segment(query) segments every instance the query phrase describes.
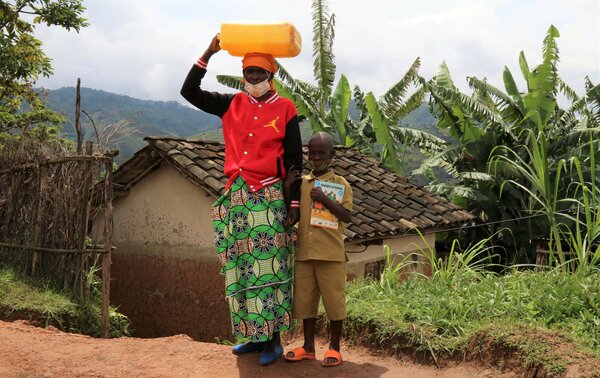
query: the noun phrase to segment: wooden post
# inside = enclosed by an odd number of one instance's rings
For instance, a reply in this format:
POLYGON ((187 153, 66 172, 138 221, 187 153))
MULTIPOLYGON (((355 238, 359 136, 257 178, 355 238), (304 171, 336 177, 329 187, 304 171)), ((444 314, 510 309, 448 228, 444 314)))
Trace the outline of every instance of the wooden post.
POLYGON ((110 274, 111 256, 113 232, 113 207, 112 203, 113 197, 113 176, 112 167, 113 163, 111 158, 105 162, 105 177, 104 186, 105 208, 104 246, 107 251, 102 257, 102 307, 101 311, 102 325, 102 338, 109 338, 109 316, 110 294, 110 274))
MULTIPOLYGON (((91 162, 86 162, 84 172, 84 181, 82 185, 82 189, 81 198, 79 202, 79 211, 78 218, 81 222, 79 228, 77 238, 77 248, 84 250, 87 235, 90 206, 90 193, 92 182, 91 172, 92 172, 91 166, 97 163, 91 162)), ((87 296, 88 290, 84 290, 87 284, 85 281, 85 270, 86 266, 85 262, 88 257, 86 254, 81 254, 78 258, 79 262, 78 270, 76 273, 75 285, 74 289, 79 291, 80 297, 87 301, 88 297, 87 296)), ((92 155, 93 149, 93 142, 86 141, 85 155, 92 155)))
MULTIPOLYGON (((43 200, 44 196, 43 191, 46 184, 47 168, 44 166, 40 166, 38 174, 38 191, 36 219, 34 226, 34 245, 40 247, 42 246, 42 235, 43 209, 43 200)), ((41 253, 38 251, 34 251, 32 257, 31 275, 35 276, 37 272, 37 267, 39 263, 41 253)))
POLYGON ((76 142, 77 150, 76 150, 78 155, 81 155, 83 151, 83 135, 81 127, 80 118, 80 104, 81 100, 80 91, 80 85, 81 81, 79 77, 77 80, 76 95, 76 102, 75 123, 75 127, 77 138, 76 142))

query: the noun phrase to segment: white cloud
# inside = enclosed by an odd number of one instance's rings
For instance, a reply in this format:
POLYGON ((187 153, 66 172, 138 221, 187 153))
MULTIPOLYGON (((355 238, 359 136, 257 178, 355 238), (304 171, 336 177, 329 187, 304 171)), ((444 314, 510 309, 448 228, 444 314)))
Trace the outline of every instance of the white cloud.
MULTIPOLYGON (((422 59, 421 76, 432 77, 441 62, 446 61, 457 85, 468 91, 465 78, 469 76, 486 77, 496 86, 502 87, 502 68, 507 65, 519 81, 518 54, 523 49, 532 67, 540 62, 542 40, 549 25, 553 23, 561 32, 559 43, 561 62, 558 70, 565 80, 580 92, 583 88, 583 76, 588 74, 594 82, 600 81, 599 57, 600 37, 598 18, 600 7, 595 0, 536 0, 526 1, 508 0, 468 1, 429 0, 417 1, 379 0, 369 2, 350 0, 329 0, 330 11, 336 14, 336 36, 334 47, 339 74, 345 73, 352 84, 380 95, 400 78, 418 55, 422 59)), ((85 2, 91 26, 82 30, 80 34, 38 27, 38 36, 43 42, 47 52, 54 60, 55 76, 39 82, 51 88, 75 85, 77 76, 82 78, 82 85, 145 99, 180 100, 179 88, 189 68, 202 53, 222 22, 241 20, 288 20, 293 22, 303 35, 303 52, 297 57, 280 61, 296 78, 313 82, 311 1, 253 0, 240 1, 224 0, 184 1, 148 0, 126 1, 98 0, 85 2)), ((212 58, 204 85, 211 90, 230 91, 216 82, 214 74, 240 74, 241 60, 222 52, 212 58)))

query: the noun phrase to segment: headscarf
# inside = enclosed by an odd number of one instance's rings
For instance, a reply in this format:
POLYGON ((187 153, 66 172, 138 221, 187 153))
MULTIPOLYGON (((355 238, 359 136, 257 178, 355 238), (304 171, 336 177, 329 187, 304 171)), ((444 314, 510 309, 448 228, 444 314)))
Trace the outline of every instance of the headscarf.
MULTIPOLYGON (((277 69, 277 65, 275 60, 273 56, 269 54, 253 52, 251 53, 246 53, 242 61, 242 69, 253 66, 262 68, 274 74, 276 73, 277 69)), ((270 80, 270 84, 271 90, 275 90, 273 80, 270 80)), ((242 80, 245 82, 245 79, 242 80)))
POLYGON ((259 67, 264 69, 274 74, 276 73, 277 69, 277 65, 275 60, 272 55, 268 54, 260 53, 251 53, 246 53, 242 61, 242 68, 244 69, 251 66, 259 67))

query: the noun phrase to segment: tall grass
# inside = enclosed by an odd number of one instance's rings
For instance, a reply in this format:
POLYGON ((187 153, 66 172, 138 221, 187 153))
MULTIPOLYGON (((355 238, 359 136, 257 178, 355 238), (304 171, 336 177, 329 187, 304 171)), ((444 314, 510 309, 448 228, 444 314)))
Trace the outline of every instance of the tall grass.
POLYGON ((563 233, 575 255, 575 266, 577 270, 586 269, 590 266, 600 266, 600 189, 596 183, 596 169, 593 138, 590 138, 590 155, 588 159, 589 164, 588 167, 583 167, 581 161, 576 157, 571 160, 571 167, 577 174, 578 181, 573 185, 575 189, 573 193, 573 198, 568 198, 563 201, 571 203, 576 215, 573 217, 568 213, 564 216, 572 220, 573 227, 565 227, 563 233), (585 168, 589 177, 587 181, 584 173, 585 168))
POLYGON ((558 212, 560 181, 561 173, 565 170, 566 164, 564 159, 557 160, 555 167, 549 159, 546 138, 542 131, 537 134, 532 130, 526 130, 529 145, 522 146, 528 157, 527 159, 521 157, 519 153, 505 146, 498 146, 492 150, 488 170, 492 171, 505 164, 513 169, 519 175, 519 179, 512 179, 504 181, 501 186, 500 196, 507 184, 515 186, 527 194, 527 215, 544 214, 549 224, 549 265, 555 265, 555 252, 557 252, 559 266, 566 266, 566 258, 562 248, 559 216, 558 212))
MULTIPOLYGON (((600 355, 600 270, 593 268, 572 275, 558 269, 540 272, 523 272, 516 270, 504 275, 497 275, 482 269, 474 270, 464 263, 459 266, 446 263, 438 266, 430 277, 414 274, 401 281, 397 280, 400 270, 385 270, 380 280, 352 281, 347 287, 348 320, 346 324, 349 338, 363 336, 365 328, 371 330, 368 336, 372 342, 381 343, 400 338, 405 339, 405 344, 397 347, 409 346, 428 351, 434 356, 439 353, 459 351, 466 347, 470 338, 481 330, 500 325, 507 326, 519 324, 551 330, 567 335, 578 343, 600 355), (441 273, 448 268, 451 273, 441 273)), ((465 252, 455 252, 456 257, 465 252)))
POLYGON ((597 185, 594 143, 590 135, 590 153, 585 166, 577 157, 571 158, 569 166, 563 158, 552 162, 548 157, 546 139, 542 131, 537 134, 528 129, 528 145, 523 147, 529 157, 528 161, 521 158, 517 152, 503 146, 499 147, 492 152, 489 169, 496 169, 501 163, 513 168, 519 175, 518 179, 506 180, 501 186, 513 185, 528 194, 528 214, 544 214, 549 224, 549 267, 553 267, 566 271, 574 271, 600 265, 600 190, 597 185), (560 177, 565 172, 571 183, 565 191, 562 187, 564 184, 560 177), (568 247, 567 254, 563 249, 563 245, 568 247), (554 257, 555 251, 558 256, 558 262, 554 257))
POLYGON ((417 232, 421 239, 425 248, 416 244, 412 244, 425 258, 430 267, 432 276, 439 279, 444 282, 451 282, 458 276, 462 276, 467 275, 475 278, 490 274, 490 269, 493 265, 492 260, 498 255, 493 253, 495 246, 490 246, 490 241, 503 230, 498 231, 487 238, 482 239, 470 245, 462 251, 458 240, 454 239, 451 245, 450 250, 445 258, 437 256, 435 248, 428 243, 422 233, 417 228, 417 232))

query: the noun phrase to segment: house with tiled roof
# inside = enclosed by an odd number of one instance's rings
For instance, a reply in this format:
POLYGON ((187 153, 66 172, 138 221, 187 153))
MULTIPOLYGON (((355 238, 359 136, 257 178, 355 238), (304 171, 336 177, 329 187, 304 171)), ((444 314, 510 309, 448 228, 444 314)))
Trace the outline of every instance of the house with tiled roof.
MULTIPOLYGON (((229 328, 227 307, 222 296, 224 281, 218 273, 219 267, 214 248, 209 206, 224 192, 227 180, 223 173, 224 145, 216 142, 195 141, 168 137, 147 137, 147 145, 114 172, 114 244, 117 248, 113 255, 111 293, 111 304, 120 306, 120 310, 132 319, 137 336, 151 337, 185 333, 199 340, 212 340, 216 337, 228 338, 229 328)), ((435 246, 435 233, 462 225, 474 218, 459 207, 387 170, 377 161, 346 147, 336 146, 332 167, 336 173, 346 178, 353 189, 354 203, 352 222, 346 227, 345 238, 349 277, 377 276, 383 267, 383 244, 388 245, 394 254, 406 254, 435 246)))

